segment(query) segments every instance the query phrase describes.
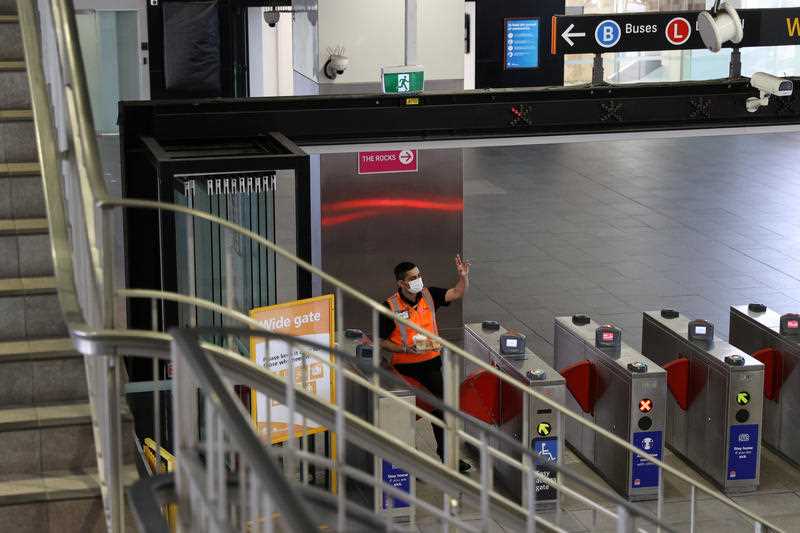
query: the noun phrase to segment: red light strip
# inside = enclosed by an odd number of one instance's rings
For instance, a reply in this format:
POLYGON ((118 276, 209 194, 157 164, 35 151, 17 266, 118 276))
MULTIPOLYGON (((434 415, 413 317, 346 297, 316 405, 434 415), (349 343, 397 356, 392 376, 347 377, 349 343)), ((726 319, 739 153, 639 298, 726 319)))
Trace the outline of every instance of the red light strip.
POLYGON ((366 198, 368 199, 347 200, 323 205, 322 210, 326 212, 334 212, 349 211, 367 208, 404 208, 428 210, 441 211, 462 211, 464 205, 462 200, 437 201, 406 198, 366 198))

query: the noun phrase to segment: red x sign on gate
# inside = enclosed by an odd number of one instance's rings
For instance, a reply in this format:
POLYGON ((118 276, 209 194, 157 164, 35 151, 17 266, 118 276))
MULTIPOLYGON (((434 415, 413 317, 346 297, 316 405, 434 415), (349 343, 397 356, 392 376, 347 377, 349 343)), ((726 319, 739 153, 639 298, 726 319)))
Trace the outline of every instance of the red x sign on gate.
POLYGON ((639 401, 639 408, 640 412, 644 413, 648 413, 652 411, 653 405, 652 399, 648 399, 646 398, 639 401))

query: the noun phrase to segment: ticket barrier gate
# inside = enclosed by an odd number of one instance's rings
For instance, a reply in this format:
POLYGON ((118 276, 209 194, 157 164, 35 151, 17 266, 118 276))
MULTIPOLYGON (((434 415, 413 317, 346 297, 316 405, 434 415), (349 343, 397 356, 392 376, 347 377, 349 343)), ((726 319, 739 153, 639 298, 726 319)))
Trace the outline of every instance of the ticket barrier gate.
MULTIPOLYGON (((655 363, 621 341, 622 331, 614 326, 601 326, 584 315, 555 318, 554 349, 555 366, 565 378, 568 391, 566 406, 579 415, 658 459, 662 459, 662 446, 666 415, 666 372, 655 363)), ((657 499, 661 475, 658 466, 643 457, 599 436, 593 430, 568 419, 565 426, 567 445, 616 490, 630 500, 657 499)))
POLYGON ((760 462, 759 438, 762 421, 764 365, 760 362, 714 335, 713 323, 702 320, 690 320, 673 309, 643 313, 642 353, 663 367, 667 372, 667 382, 670 393, 666 406, 666 444, 727 493, 754 491, 759 485, 760 462))
MULTIPOLYGON (((415 446, 416 426, 416 416, 412 411, 398 406, 396 402, 386 397, 378 398, 378 422, 373 421, 373 393, 366 388, 350 380, 345 380, 345 401, 347 411, 352 413, 373 424, 411 446, 415 446)), ((416 480, 412 474, 384 459, 380 459, 376 473, 376 460, 372 454, 353 445, 347 445, 346 458, 348 464, 366 472, 380 475, 384 483, 415 496, 416 490, 416 480)), ((375 501, 373 488, 349 478, 347 485, 348 497, 366 506, 391 517, 394 522, 415 523, 415 506, 411 503, 382 493, 379 502, 375 501)), ((339 349, 355 355, 362 361, 371 365, 372 348, 370 339, 359 330, 347 330, 344 338, 338 344, 339 349)), ((415 403, 416 397, 412 388, 382 381, 381 386, 411 404, 415 403)), ((348 363, 348 370, 369 379, 357 365, 348 363)))
MULTIPOLYGON (((491 425, 520 442, 530 443, 531 448, 542 460, 535 468, 552 480, 557 481, 557 473, 543 462, 561 463, 563 450, 563 434, 556 411, 541 401, 531 397, 487 371, 465 362, 463 367, 460 391, 460 406, 461 410, 491 425)), ((494 321, 464 325, 464 346, 465 350, 543 395, 561 404, 565 398, 565 383, 563 377, 524 345, 524 337, 510 332, 494 321)), ((527 502, 527 484, 519 469, 497 458, 494 462, 495 483, 519 502, 527 502)), ((549 507, 554 505, 558 498, 557 490, 537 479, 535 486, 537 507, 549 507)), ((490 437, 488 444, 521 461, 521 455, 506 444, 490 437)), ((478 430, 474 425, 466 424, 465 431, 479 439, 478 430)))
POLYGON ((760 361, 764 364, 764 401, 762 435, 764 444, 795 464, 800 465, 800 376, 800 316, 793 314, 781 315, 761 304, 731 306, 729 338, 731 343, 760 361))

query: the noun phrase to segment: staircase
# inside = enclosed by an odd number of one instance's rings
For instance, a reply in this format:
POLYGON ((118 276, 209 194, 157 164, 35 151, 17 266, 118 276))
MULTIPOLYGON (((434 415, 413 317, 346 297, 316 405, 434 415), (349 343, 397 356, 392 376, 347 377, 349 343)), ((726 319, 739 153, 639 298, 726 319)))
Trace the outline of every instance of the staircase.
MULTIPOLYGON (((48 229, 23 49, 14 0, 0 0, 0 440, 4 449, 0 456, 0 530, 19 532, 86 532, 107 530, 97 477, 97 462, 83 358, 73 349, 57 298, 48 229)), ((123 454, 125 464, 132 464, 134 455, 133 439, 128 437, 123 454)), ((132 435, 130 414, 124 417, 126 435, 132 435)))

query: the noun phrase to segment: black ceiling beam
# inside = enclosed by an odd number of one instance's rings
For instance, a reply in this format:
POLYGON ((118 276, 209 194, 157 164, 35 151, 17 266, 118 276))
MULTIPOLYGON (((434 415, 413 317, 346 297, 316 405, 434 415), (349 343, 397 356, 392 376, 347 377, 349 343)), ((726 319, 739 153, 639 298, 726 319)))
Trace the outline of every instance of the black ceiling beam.
MULTIPOLYGON (((771 97, 768 105, 751 114, 745 108, 745 99, 758 95, 747 79, 694 82, 473 91, 450 93, 427 93, 414 97, 391 95, 319 96, 301 97, 126 102, 121 104, 122 126, 127 149, 142 135, 150 135, 160 140, 253 137, 279 131, 298 144, 307 145, 387 141, 432 140, 669 130, 680 129, 800 124, 800 99, 797 91, 791 97, 771 97)), ((794 78, 796 88, 800 79, 794 78)))

